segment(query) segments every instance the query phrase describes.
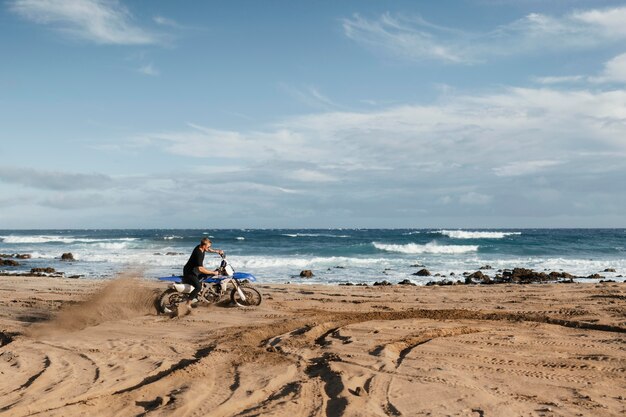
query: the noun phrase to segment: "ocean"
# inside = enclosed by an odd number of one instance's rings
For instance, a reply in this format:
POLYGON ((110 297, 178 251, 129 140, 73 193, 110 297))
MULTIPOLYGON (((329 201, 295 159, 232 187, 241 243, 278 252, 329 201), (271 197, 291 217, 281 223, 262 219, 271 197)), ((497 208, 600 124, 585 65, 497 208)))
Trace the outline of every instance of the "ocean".
MULTIPOLYGON (((154 229, 150 230, 0 230, 0 254, 31 254, 31 259, 16 259, 21 266, 0 266, 0 271, 7 273, 25 272, 37 267, 52 267, 68 276, 79 275, 86 278, 105 279, 127 271, 136 272, 149 279, 172 275, 179 275, 192 250, 202 237, 211 237, 214 248, 223 249, 235 270, 254 274, 261 283, 279 283, 292 282, 334 284, 349 282, 370 284, 383 279, 393 283, 408 279, 419 285, 466 272, 473 272, 486 265, 493 267, 483 273, 494 276, 498 269, 529 268, 538 271, 564 271, 582 277, 598 273, 606 278, 624 282, 626 273, 626 229, 474 229, 470 230, 420 229, 235 229, 203 230, 154 229), (434 276, 422 277, 411 275, 424 266, 434 276), (298 274, 305 269, 313 270, 314 278, 302 279, 298 274), (61 254, 71 252, 76 259, 72 262, 60 261, 61 254), (613 268, 616 272, 603 272, 613 268)), ((205 267, 213 269, 220 263, 218 255, 206 254, 205 267)), ((580 282, 597 282, 598 279, 581 279, 580 282)))

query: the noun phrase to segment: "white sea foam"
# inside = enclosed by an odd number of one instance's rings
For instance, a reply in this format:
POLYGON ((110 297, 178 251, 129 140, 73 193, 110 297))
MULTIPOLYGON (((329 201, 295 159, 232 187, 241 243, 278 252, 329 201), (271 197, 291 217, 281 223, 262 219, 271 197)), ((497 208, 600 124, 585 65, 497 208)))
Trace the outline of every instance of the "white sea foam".
POLYGON ((183 237, 182 236, 178 236, 175 235, 171 236, 166 236, 162 238, 165 240, 170 240, 179 239, 183 239, 183 237))
POLYGON ((4 243, 13 244, 26 244, 49 243, 63 243, 67 244, 78 243, 92 243, 113 241, 129 242, 138 240, 138 238, 124 238, 102 239, 87 238, 64 236, 37 235, 29 236, 21 236, 10 235, 6 236, 0 236, 0 238, 4 243))
POLYGON ((243 237, 239 236, 241 237, 236 237, 236 240, 245 240, 245 237, 243 237))
POLYGON ((451 230, 440 230, 431 233, 438 233, 447 236, 451 238, 462 239, 500 239, 508 236, 517 235, 521 235, 521 232, 500 232, 478 231, 451 230))
POLYGON ((385 244, 374 242, 372 242, 373 246, 377 249, 389 252, 394 252, 408 254, 458 254, 478 251, 479 245, 440 245, 435 242, 430 242, 423 245, 412 243, 400 245, 398 244, 385 244))
POLYGON ((347 235, 343 235, 325 234, 320 234, 300 233, 296 233, 294 234, 282 234, 282 236, 291 237, 327 237, 344 238, 348 238, 351 236, 347 235))

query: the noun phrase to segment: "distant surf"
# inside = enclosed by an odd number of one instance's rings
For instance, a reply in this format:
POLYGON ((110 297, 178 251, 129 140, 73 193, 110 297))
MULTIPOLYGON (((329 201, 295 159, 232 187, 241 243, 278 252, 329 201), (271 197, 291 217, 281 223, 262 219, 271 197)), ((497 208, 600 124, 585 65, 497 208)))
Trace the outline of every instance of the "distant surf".
POLYGON ((406 254, 458 254, 478 251, 479 247, 478 245, 440 245, 435 242, 431 242, 423 245, 412 243, 402 245, 396 244, 385 244, 374 242, 372 242, 373 246, 377 249, 384 251, 401 253, 406 254))
POLYGON ((439 230, 430 233, 438 233, 442 235, 457 239, 502 239, 508 236, 519 235, 523 234, 520 232, 512 232, 490 231, 475 231, 453 230, 439 230))

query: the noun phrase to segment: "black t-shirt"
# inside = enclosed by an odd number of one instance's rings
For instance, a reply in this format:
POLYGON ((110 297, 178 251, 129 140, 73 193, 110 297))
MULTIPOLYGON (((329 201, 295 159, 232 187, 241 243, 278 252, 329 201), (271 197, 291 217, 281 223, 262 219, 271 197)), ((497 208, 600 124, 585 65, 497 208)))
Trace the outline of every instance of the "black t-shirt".
POLYGON ((193 275, 198 276, 199 272, 198 267, 204 266, 203 265, 205 254, 200 248, 200 244, 194 248, 194 249, 189 259, 185 265, 183 271, 185 275, 193 275))

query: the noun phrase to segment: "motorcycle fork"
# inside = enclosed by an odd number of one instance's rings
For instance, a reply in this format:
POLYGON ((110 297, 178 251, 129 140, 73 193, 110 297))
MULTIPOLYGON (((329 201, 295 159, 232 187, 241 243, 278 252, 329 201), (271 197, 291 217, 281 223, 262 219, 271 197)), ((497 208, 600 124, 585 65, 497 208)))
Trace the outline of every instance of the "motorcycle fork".
POLYGON ((241 289, 241 287, 238 282, 234 279, 233 278, 232 283, 234 287, 238 293, 242 301, 246 302, 246 297, 244 293, 241 289))

